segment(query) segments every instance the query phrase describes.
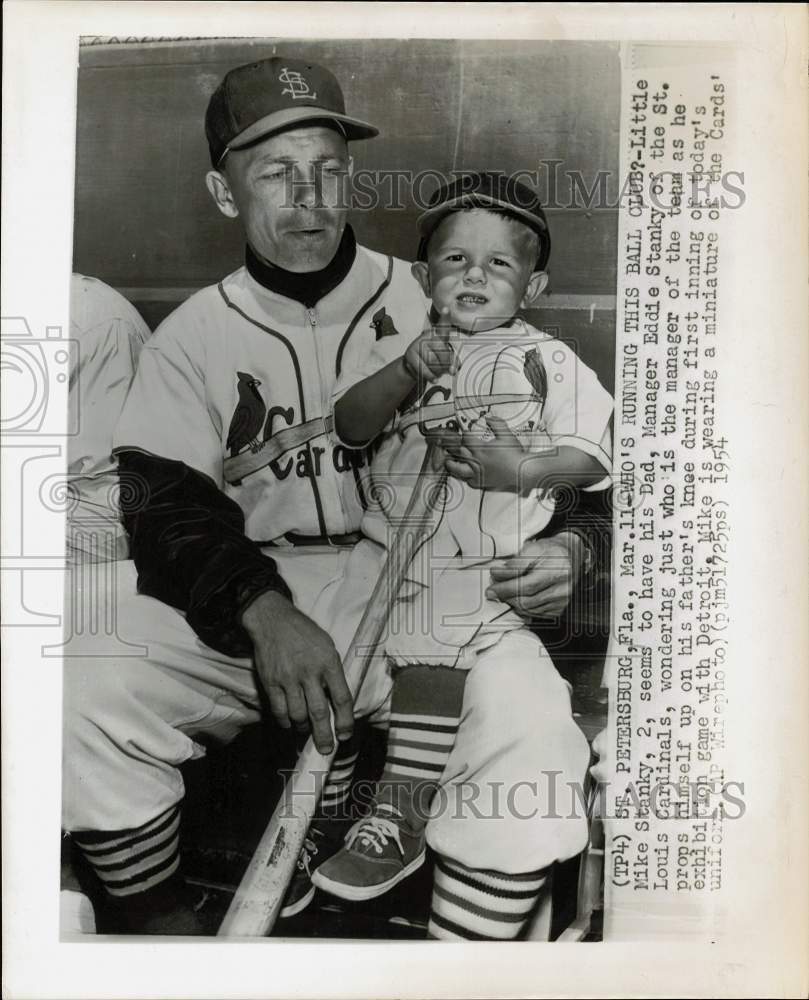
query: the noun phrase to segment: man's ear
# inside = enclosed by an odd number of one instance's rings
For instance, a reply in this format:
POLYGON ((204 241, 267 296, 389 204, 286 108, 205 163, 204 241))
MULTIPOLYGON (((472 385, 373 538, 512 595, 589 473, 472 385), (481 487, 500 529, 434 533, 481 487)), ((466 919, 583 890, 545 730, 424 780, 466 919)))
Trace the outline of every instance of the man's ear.
POLYGON ((216 170, 211 170, 206 175, 206 186, 221 213, 229 218, 236 218, 239 214, 226 174, 216 170))
POLYGON ((547 272, 541 271, 534 271, 529 280, 523 297, 521 301, 521 308, 528 308, 535 302, 545 289, 548 283, 548 276, 547 272))
POLYGON ((411 266, 411 272, 413 276, 419 284, 425 296, 429 298, 431 295, 428 263, 421 261, 416 261, 411 266))

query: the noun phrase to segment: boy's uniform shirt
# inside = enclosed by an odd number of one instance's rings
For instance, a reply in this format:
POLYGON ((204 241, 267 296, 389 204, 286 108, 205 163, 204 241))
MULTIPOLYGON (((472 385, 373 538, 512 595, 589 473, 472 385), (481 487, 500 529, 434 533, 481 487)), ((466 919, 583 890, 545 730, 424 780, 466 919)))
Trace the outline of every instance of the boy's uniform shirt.
MULTIPOLYGON (((408 503, 428 446, 422 431, 441 428, 472 429, 489 436, 485 418, 489 414, 503 419, 529 455, 569 445, 594 457, 604 467, 605 478, 588 489, 607 488, 611 459, 610 420, 614 402, 593 373, 566 344, 516 318, 509 325, 472 335, 453 330, 452 341, 458 363, 455 375, 445 374, 427 386, 419 398, 408 399, 388 427, 362 485, 368 507, 362 519, 362 533, 386 547, 408 503)), ((517 555, 526 541, 538 535, 548 525, 560 496, 557 491, 532 490, 528 495, 477 489, 457 479, 449 479, 433 527, 432 535, 410 566, 410 587, 402 592, 396 630, 387 639, 387 653, 397 662, 451 662, 460 667, 470 658, 461 649, 471 643, 470 655, 498 641, 504 632, 524 625, 517 614, 485 596, 492 561, 517 555)), ((353 385, 402 355, 412 339, 392 334, 378 339, 357 368, 345 368, 335 388, 335 401, 353 385)))

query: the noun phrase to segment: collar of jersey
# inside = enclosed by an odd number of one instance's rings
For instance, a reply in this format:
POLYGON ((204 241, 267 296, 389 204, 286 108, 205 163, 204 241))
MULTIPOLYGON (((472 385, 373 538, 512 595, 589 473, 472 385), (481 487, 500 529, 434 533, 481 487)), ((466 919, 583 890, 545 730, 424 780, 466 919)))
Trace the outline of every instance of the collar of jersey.
POLYGON ((320 271, 304 273, 296 273, 260 260, 248 244, 245 251, 245 262, 248 272, 255 281, 265 288, 274 293, 301 303, 305 308, 312 308, 324 297, 341 283, 348 274, 355 260, 357 247, 355 237, 351 226, 347 224, 333 260, 320 271))

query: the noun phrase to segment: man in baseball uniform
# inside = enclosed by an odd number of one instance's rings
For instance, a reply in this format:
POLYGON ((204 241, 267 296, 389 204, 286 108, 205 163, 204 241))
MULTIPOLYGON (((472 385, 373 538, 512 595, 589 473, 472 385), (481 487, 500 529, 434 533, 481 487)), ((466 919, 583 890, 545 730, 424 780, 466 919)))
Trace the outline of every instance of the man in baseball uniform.
MULTIPOLYGON (((340 663, 375 581, 372 571, 349 592, 341 584, 364 509, 363 476, 370 455, 341 446, 327 427, 333 391, 347 356, 393 331, 411 340, 421 333, 426 304, 407 263, 358 246, 345 215, 350 142, 376 136, 376 128, 346 114, 341 89, 330 71, 305 61, 273 57, 229 71, 210 99, 205 122, 212 164, 206 184, 220 212, 241 222, 246 237, 245 266, 196 294, 169 316, 143 348, 136 377, 113 439, 121 470, 144 485, 125 518, 134 564, 122 564, 114 596, 118 634, 133 655, 65 661, 64 824, 107 890, 109 929, 135 933, 201 933, 196 916, 183 897, 178 846, 183 762, 204 753, 198 737, 228 740, 259 717, 261 691, 280 726, 310 729, 321 752, 332 749, 331 706, 340 747, 335 772, 357 752, 351 741, 354 716, 384 713, 389 692, 380 681, 363 688, 354 707, 340 663)), ((448 808, 430 824, 427 836, 444 874, 441 937, 514 937, 550 863, 579 851, 586 841, 585 818, 567 820, 543 843, 546 762, 583 757, 582 741, 572 721, 566 685, 506 653, 494 669, 469 671, 453 769, 442 778, 448 808), (508 820, 481 819, 481 803, 469 802, 469 790, 533 783, 538 793, 513 805, 538 817, 528 833, 514 842, 508 820)), ((535 611, 559 612, 588 550, 581 534, 555 522, 550 537, 532 543, 530 580, 515 564, 494 581, 502 598, 518 608, 521 583, 535 611)))
POLYGON ((79 432, 68 437, 68 473, 72 503, 68 509, 66 546, 67 558, 72 563, 127 559, 128 543, 115 500, 119 487, 115 463, 111 456, 112 433, 135 373, 140 349, 152 333, 135 308, 119 293, 98 279, 73 273, 70 288, 71 337, 77 347, 71 356, 68 401, 71 425, 79 432))

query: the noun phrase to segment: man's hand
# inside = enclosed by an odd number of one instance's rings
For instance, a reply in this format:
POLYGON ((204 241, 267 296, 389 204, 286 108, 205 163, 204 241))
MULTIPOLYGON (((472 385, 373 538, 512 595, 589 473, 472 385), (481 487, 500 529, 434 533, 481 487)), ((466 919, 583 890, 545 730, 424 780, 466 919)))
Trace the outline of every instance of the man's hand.
POLYGON ((507 603, 520 615, 526 618, 559 617, 567 608, 584 560, 583 542, 579 536, 570 532, 562 532, 555 536, 526 542, 519 556, 505 560, 502 565, 491 568, 491 583, 487 591, 487 596, 507 603))
POLYGON ((405 353, 404 360, 405 369, 415 378, 419 386, 432 382, 444 374, 454 374, 456 361, 455 353, 449 340, 451 328, 447 318, 449 310, 445 307, 437 325, 433 325, 428 321, 419 337, 410 344, 405 353))
POLYGON ((254 662, 261 682, 267 694, 273 715, 283 728, 289 728, 292 722, 301 731, 306 731, 310 723, 315 745, 320 753, 327 754, 334 748, 327 692, 334 710, 336 735, 342 740, 348 739, 353 729, 353 702, 336 648, 328 634, 280 593, 271 591, 260 595, 250 603, 242 615, 242 622, 254 644, 254 662))

